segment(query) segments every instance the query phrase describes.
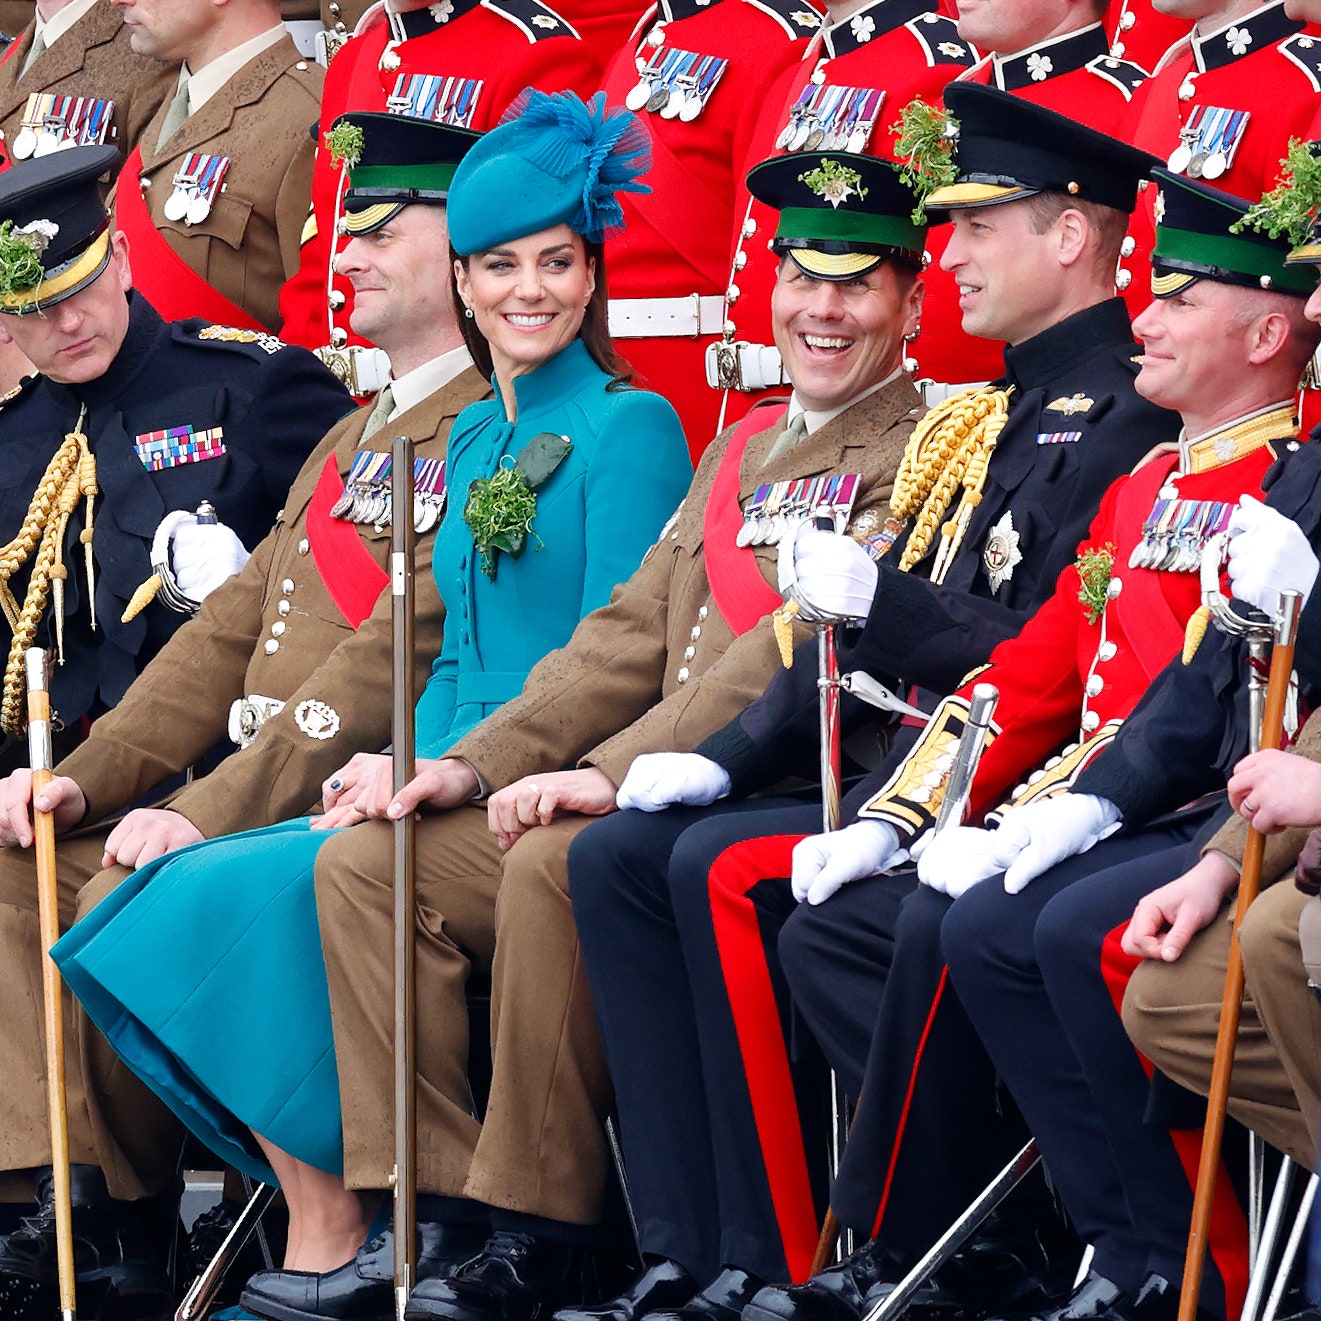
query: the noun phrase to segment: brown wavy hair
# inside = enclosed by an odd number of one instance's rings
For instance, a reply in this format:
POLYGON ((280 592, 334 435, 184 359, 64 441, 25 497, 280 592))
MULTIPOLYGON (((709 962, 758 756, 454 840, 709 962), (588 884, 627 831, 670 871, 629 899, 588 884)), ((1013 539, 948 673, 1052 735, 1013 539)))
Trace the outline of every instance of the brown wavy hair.
MULTIPOLYGON (((608 285, 604 245, 582 239, 586 257, 595 261, 595 288, 586 309, 578 337, 583 342, 594 362, 613 379, 606 388, 613 389, 628 385, 633 377, 633 370, 616 352, 608 327, 608 285)), ((465 306, 459 296, 456 283, 452 281, 451 286, 458 322, 464 341, 478 370, 489 379, 493 373, 493 364, 488 342, 476 325, 475 319, 467 316, 465 306)), ((466 272, 471 257, 461 257, 451 248, 451 260, 460 262, 466 272)))

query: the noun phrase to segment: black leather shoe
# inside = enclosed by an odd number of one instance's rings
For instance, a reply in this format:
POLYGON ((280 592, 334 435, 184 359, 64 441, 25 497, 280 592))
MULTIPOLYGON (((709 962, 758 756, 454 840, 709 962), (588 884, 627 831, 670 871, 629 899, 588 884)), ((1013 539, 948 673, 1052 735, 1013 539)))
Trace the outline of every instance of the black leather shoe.
POLYGON ((877 1302, 887 1296, 905 1273, 904 1263, 873 1238, 840 1263, 827 1269, 803 1284, 769 1286, 758 1291, 743 1310, 744 1321, 858 1321, 877 1302))
MULTIPOLYGON (((81 1305, 91 1314, 103 1307, 124 1318, 153 1317, 173 1304, 169 1277, 151 1249, 134 1205, 110 1199, 102 1172, 92 1165, 71 1166, 75 1276, 81 1305)), ((35 1215, 24 1218, 18 1229, 0 1240, 0 1314, 8 1321, 17 1321, 29 1314, 52 1313, 58 1276, 53 1175, 49 1168, 38 1172, 35 1189, 38 1206, 35 1215)))
POLYGON ((572 1299, 591 1295, 592 1290, 583 1288, 588 1254, 584 1248, 515 1231, 495 1230, 477 1255, 457 1268, 448 1278, 423 1281, 411 1293, 405 1314, 406 1321, 423 1321, 438 1317, 453 1321, 536 1321, 568 1303, 572 1299))
POLYGON ((697 1291, 697 1281, 684 1267, 669 1258, 662 1258, 649 1265, 639 1277, 622 1293, 599 1305, 566 1307, 555 1311, 553 1321, 635 1321, 659 1310, 680 1307, 694 1297, 697 1291))
POLYGON ((694 1297, 698 1289, 697 1281, 682 1265, 668 1258, 661 1258, 652 1262, 632 1284, 618 1295, 600 1304, 564 1307, 554 1313, 553 1321, 634 1321, 662 1310, 680 1307, 694 1297))
POLYGON ((765 1281, 750 1273, 734 1267, 725 1267, 714 1280, 683 1305, 674 1310, 653 1312, 647 1321, 738 1321, 744 1308, 758 1292, 765 1288, 765 1281))
MULTIPOLYGON (((278 1270, 260 1272, 249 1279, 240 1297, 241 1305, 276 1321, 393 1321, 393 1231, 388 1226, 369 1238, 352 1261, 327 1273, 278 1270)), ((451 1225, 434 1222, 418 1222, 419 1247, 416 1269, 419 1280, 445 1274, 479 1250, 489 1231, 484 1224, 451 1225)))
MULTIPOLYGON (((1125 1290, 1095 1271, 1089 1271, 1077 1288, 1059 1305, 1019 1318, 1018 1321, 1097 1321, 1114 1313, 1125 1315, 1123 1309, 1133 1306, 1139 1290, 1125 1290)), ((1177 1290, 1175 1301, 1177 1313, 1177 1290)))
MULTIPOLYGON (((1176 1321, 1179 1311, 1180 1289, 1165 1277, 1152 1273, 1136 1291, 1127 1295, 1105 1314, 1105 1321, 1176 1321)), ((1211 1321, 1211 1315, 1199 1306, 1196 1313, 1198 1321, 1211 1321)))

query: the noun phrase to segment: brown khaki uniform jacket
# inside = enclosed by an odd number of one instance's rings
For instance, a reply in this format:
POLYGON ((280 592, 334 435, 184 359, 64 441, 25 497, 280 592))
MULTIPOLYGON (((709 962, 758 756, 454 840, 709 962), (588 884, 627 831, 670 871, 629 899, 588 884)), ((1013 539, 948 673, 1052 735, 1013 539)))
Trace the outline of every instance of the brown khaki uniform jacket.
MULTIPOLYGON (((310 130, 318 118, 324 70, 302 57, 287 35, 246 64, 157 150, 157 139, 174 90, 141 133, 143 196, 156 227, 176 254, 201 277, 270 331, 279 331, 279 287, 297 268, 301 232, 308 214, 315 145, 310 130), (163 210, 173 191, 172 180, 192 151, 229 158, 224 188, 206 218, 197 224, 168 220, 163 210)), ((133 251, 135 273, 147 254, 133 251)))
POLYGON ((0 66, 0 149, 6 164, 10 163, 10 148, 22 125, 24 109, 30 94, 42 93, 114 99, 113 129, 105 141, 119 149, 122 159, 129 155, 150 118, 177 83, 177 65, 168 65, 133 52, 120 12, 107 0, 101 0, 34 61, 30 69, 20 76, 35 30, 35 20, 29 21, 15 42, 15 48, 0 66))
MULTIPOLYGON (((57 773, 74 778, 87 796, 89 822, 114 812, 190 764, 227 733, 231 703, 253 693, 286 702, 284 710, 267 721, 251 746, 233 753, 208 776, 182 789, 169 803, 209 838, 297 817, 319 800, 322 781, 356 751, 381 749, 389 742, 392 705, 391 592, 383 590, 370 615, 354 631, 335 605, 308 549, 308 504, 329 454, 334 453, 341 479, 347 474, 371 409, 365 406, 336 425, 309 459, 291 489, 282 519, 241 571, 207 598, 196 618, 181 628, 139 677, 119 705, 93 724, 88 740, 62 762, 57 773), (337 730, 328 738, 304 731, 296 711, 305 700, 329 709, 337 718, 337 730)), ((473 367, 375 434, 368 446, 385 450, 396 433, 413 437, 419 457, 443 458, 452 421, 465 406, 489 394, 489 387, 473 367)), ((415 680, 420 690, 440 645, 444 612, 430 568, 432 535, 417 542, 415 680)), ((390 527, 357 529, 375 560, 384 570, 390 550, 390 527)))
MULTIPOLYGON (((465 758, 494 790, 530 774, 581 764, 597 765, 618 786, 635 756, 657 750, 690 751, 744 708, 761 691, 780 662, 771 624, 765 619, 737 638, 722 617, 708 585, 703 537, 704 516, 712 485, 732 432, 730 428, 709 445, 679 512, 631 578, 615 590, 610 603, 582 620, 566 647, 551 653, 532 670, 522 692, 455 745, 451 754, 465 758)), ((900 458, 921 409, 918 395, 907 378, 901 378, 853 406, 767 466, 763 463, 780 429, 778 425, 751 438, 744 453, 740 472, 740 501, 745 508, 758 484, 835 473, 862 474, 853 519, 870 509, 886 512, 900 458)), ((764 579, 775 587, 777 547, 763 546, 755 550, 764 579)))

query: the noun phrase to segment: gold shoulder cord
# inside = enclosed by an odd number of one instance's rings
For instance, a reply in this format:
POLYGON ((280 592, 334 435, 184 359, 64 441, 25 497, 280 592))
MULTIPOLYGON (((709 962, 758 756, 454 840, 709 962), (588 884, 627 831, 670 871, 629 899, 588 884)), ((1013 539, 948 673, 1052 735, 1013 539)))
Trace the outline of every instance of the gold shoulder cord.
POLYGON ((980 502, 990 459, 1008 416, 1009 391, 979 387, 953 395, 927 413, 917 425, 901 460, 890 503, 895 518, 916 520, 898 567, 906 572, 928 552, 939 526, 941 536, 930 581, 942 583, 966 531, 973 512, 980 502), (953 518, 940 525, 961 484, 964 492, 953 518))
POLYGON ((49 595, 54 595, 57 657, 63 663, 63 586, 68 573, 62 557, 67 524, 81 497, 87 498, 86 525, 80 536, 84 549, 92 623, 95 628, 93 536, 93 501, 98 491, 95 460, 83 429, 87 411, 83 407, 74 430, 68 434, 45 471, 16 538, 0 550, 0 604, 13 632, 0 703, 0 727, 12 736, 23 733, 24 654, 32 644, 49 595), (8 583, 33 553, 37 550, 26 596, 21 609, 8 583))

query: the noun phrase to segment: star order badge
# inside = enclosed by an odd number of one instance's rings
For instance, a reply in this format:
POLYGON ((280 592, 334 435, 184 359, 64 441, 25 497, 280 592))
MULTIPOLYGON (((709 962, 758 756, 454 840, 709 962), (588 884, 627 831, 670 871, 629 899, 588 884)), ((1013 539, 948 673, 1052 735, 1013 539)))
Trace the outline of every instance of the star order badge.
POLYGON ((1013 525, 1012 511, 1006 511, 990 531, 984 548, 983 561, 992 591, 997 592, 1003 584, 1012 578, 1014 568, 1022 561, 1023 557, 1019 547, 1020 535, 1013 525))
POLYGON ((305 699, 295 708, 294 717, 297 727, 310 738, 320 741, 331 739, 339 731, 341 722, 338 713, 325 702, 315 699, 305 699))

